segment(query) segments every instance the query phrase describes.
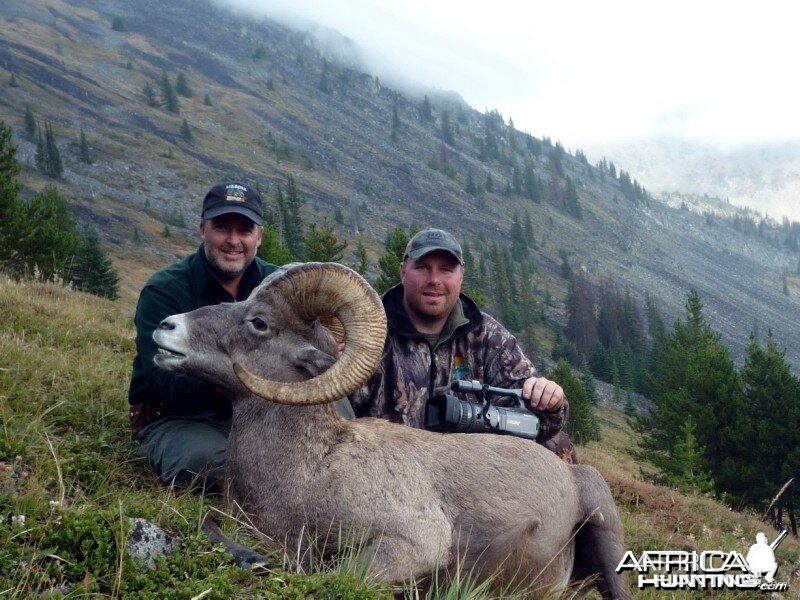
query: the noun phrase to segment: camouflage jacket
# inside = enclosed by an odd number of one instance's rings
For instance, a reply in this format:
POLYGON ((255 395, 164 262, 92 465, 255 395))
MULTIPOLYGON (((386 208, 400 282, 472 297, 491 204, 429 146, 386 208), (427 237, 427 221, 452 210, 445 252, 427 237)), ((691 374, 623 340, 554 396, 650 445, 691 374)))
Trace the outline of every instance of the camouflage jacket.
MULTIPOLYGON (((434 347, 426 338, 417 332, 407 315, 402 303, 403 291, 402 284, 387 291, 383 297, 389 328, 382 361, 376 372, 364 386, 350 398, 357 417, 369 416, 381 418, 419 428, 423 427, 425 402, 430 397, 450 391, 450 384, 457 379, 474 379, 491 386, 511 388, 521 388, 525 379, 535 375, 535 368, 522 352, 514 336, 491 316, 480 311, 475 303, 463 293, 460 297, 461 310, 454 309, 441 337, 434 347)), ((536 441, 543 443, 560 431, 567 417, 568 406, 566 401, 558 411, 551 413, 536 413, 540 418, 540 431, 536 441)), ((511 406, 515 405, 510 398, 494 398, 493 404, 511 406)), ((476 401, 473 395, 454 394, 470 401, 476 401)))

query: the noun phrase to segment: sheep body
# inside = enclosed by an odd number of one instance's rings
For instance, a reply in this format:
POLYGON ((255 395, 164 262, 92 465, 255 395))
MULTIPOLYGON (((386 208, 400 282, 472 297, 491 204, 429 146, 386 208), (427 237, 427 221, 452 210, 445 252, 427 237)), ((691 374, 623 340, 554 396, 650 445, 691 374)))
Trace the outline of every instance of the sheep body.
MULTIPOLYGON (((605 598, 629 597, 624 577, 613 572, 623 553, 621 524, 608 487, 594 468, 566 464, 548 450, 528 440, 490 434, 439 434, 369 418, 345 422, 331 404, 287 406, 258 399, 233 372, 239 364, 263 377, 289 382, 316 382, 335 370, 337 348, 329 332, 287 300, 282 290, 265 283, 246 302, 208 307, 166 319, 153 336, 166 353, 156 358, 161 367, 203 375, 227 389, 233 397, 233 421, 228 450, 228 497, 261 531, 294 550, 313 543, 331 549, 343 534, 367 537, 366 559, 371 577, 392 583, 423 579, 457 567, 482 577, 497 576, 499 581, 513 579, 540 589, 565 587, 576 563, 579 576, 598 575, 597 585, 605 598)), ((360 340, 350 340, 347 346, 359 346, 360 340)))

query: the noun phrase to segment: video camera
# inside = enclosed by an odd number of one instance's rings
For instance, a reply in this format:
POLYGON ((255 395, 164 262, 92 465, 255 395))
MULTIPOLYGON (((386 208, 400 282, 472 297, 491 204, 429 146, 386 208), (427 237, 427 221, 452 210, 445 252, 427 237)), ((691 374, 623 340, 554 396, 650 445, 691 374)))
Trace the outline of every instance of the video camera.
POLYGON ((435 431, 469 433, 491 433, 506 434, 535 440, 539 430, 539 418, 523 407, 498 407, 490 404, 488 398, 492 396, 516 397, 518 402, 522 402, 521 389, 509 389, 492 387, 476 381, 457 380, 452 383, 451 389, 456 392, 475 394, 481 404, 466 401, 452 395, 444 394, 429 398, 425 408, 425 429, 435 431))

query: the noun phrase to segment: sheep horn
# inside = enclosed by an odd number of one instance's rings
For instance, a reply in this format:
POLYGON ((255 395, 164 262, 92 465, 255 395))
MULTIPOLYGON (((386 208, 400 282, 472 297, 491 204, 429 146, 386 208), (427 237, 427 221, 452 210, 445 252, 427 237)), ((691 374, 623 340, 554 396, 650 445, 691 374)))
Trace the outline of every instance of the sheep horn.
POLYGON ((327 317, 322 322, 332 323, 331 316, 342 323, 347 340, 343 354, 327 371, 308 381, 288 383, 267 380, 253 374, 240 364, 233 364, 236 374, 245 386, 254 394, 277 403, 310 405, 330 402, 354 393, 373 373, 381 360, 386 334, 386 318, 384 308, 377 294, 362 277, 347 267, 336 263, 306 263, 288 270, 269 283, 283 293, 289 303, 297 309, 303 318, 327 317))

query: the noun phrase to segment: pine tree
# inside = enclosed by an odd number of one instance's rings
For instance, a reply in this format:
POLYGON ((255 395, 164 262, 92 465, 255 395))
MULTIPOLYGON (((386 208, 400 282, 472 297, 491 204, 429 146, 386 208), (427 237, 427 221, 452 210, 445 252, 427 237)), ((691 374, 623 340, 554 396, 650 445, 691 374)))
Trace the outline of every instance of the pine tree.
MULTIPOLYGON (((780 350, 770 330, 764 345, 760 344, 755 332, 751 333, 745 363, 740 373, 744 387, 744 401, 734 423, 723 432, 723 446, 726 450, 721 472, 716 475, 717 487, 728 494, 735 502, 762 510, 789 477, 797 474, 800 443, 800 432, 796 426, 800 417, 800 382, 791 372, 785 358, 785 351, 780 350)), ((780 498, 780 503, 793 507, 792 490, 780 498)))
POLYGON ((465 188, 466 193, 472 196, 477 195, 477 187, 473 178, 471 172, 468 172, 467 177, 465 188))
POLYGON ((37 129, 36 121, 32 111, 30 105, 26 105, 24 120, 25 124, 25 131, 27 136, 29 140, 33 140, 37 129))
POLYGON ((14 73, 12 73, 9 79, 8 83, 9 87, 15 88, 19 87, 19 84, 14 73))
POLYGON ((379 258, 380 273, 375 283, 375 288, 378 293, 382 294, 392 287, 400 282, 400 277, 399 270, 404 256, 405 250, 411 236, 401 227, 396 227, 389 234, 385 243, 386 252, 379 258))
POLYGON ((161 91, 162 101, 167 111, 178 115, 180 111, 179 101, 178 97, 166 71, 163 71, 160 83, 161 91))
POLYGON ((451 124, 449 114, 447 111, 443 111, 441 117, 441 132, 442 140, 449 145, 454 146, 455 142, 452 125, 451 124))
POLYGON ((699 447, 704 448, 704 466, 715 478, 720 475, 728 448, 725 448, 724 437, 727 428, 735 427, 743 402, 741 381, 732 361, 729 351, 720 342, 720 336, 711 329, 702 312, 702 302, 696 291, 692 290, 687 297, 685 320, 676 322, 673 330, 667 334, 655 367, 652 405, 649 412, 636 418, 636 427, 643 435, 640 445, 646 457, 669 477, 675 476, 674 450, 676 441, 685 437, 684 427, 688 414, 693 416, 696 429, 694 433, 699 447))
POLYGON ((486 178, 485 184, 484 185, 486 192, 491 193, 495 192, 494 187, 494 181, 492 177, 491 173, 487 173, 486 178))
POLYGON ((203 102, 205 106, 213 106, 213 104, 209 93, 206 93, 204 97, 204 101, 203 102))
POLYGON ((305 260, 308 262, 340 262, 347 246, 347 242, 338 238, 335 233, 333 224, 326 218, 319 227, 314 223, 309 225, 305 238, 305 260))
POLYGON ((286 184, 286 195, 282 193, 279 185, 276 191, 276 203, 280 211, 283 237, 286 246, 294 257, 302 257, 304 252, 304 235, 302 218, 300 212, 304 202, 298 193, 294 178, 289 174, 286 184))
POLYGON ((356 248, 356 256, 358 263, 352 268, 362 276, 366 276, 367 272, 369 268, 369 263, 366 249, 364 245, 359 241, 356 248))
POLYGON ((12 130, 6 123, 0 120, 0 269, 5 270, 16 254, 15 241, 20 231, 22 215, 22 207, 18 197, 20 185, 16 179, 20 171, 20 166, 16 159, 16 147, 12 140, 12 130))
POLYGON ((125 32, 126 28, 123 20, 120 16, 116 16, 112 18, 112 30, 118 32, 125 32))
POLYGON ((92 158, 91 158, 89 145, 83 129, 81 127, 80 134, 79 153, 81 161, 87 164, 92 164, 93 162, 92 158))
POLYGON ((142 91, 146 102, 148 106, 153 107, 159 107, 159 102, 155 90, 152 85, 148 82, 144 86, 142 91))
POLYGON ((117 299, 119 295, 119 278, 112 262, 101 246, 99 238, 94 230, 90 230, 87 234, 78 244, 69 278, 76 289, 113 300, 117 299))
POLYGON ((172 237, 171 236, 171 230, 168 224, 165 222, 163 226, 162 232, 162 236, 166 238, 172 237))
POLYGON ((40 128, 35 157, 36 166, 47 175, 53 178, 59 178, 63 173, 63 165, 58 148, 55 141, 55 137, 52 126, 49 122, 45 122, 44 136, 40 128))
POLYGON ((181 138, 185 141, 189 143, 194 143, 194 136, 186 118, 184 118, 181 125, 180 132, 181 138))
POLYGON ((704 448, 699 445, 695 433, 695 425, 690 413, 680 428, 679 434, 676 439, 671 452, 672 463, 669 470, 667 479, 668 483, 686 491, 696 490, 702 493, 710 491, 714 487, 710 474, 704 466, 704 448))
POLYGON ((529 248, 528 241, 525 236, 524 230, 520 221, 517 213, 514 213, 513 221, 509 236, 511 244, 511 256, 515 261, 520 262, 525 261, 529 255, 529 248))
POLYGON ((282 243, 279 230, 272 224, 264 223, 262 241, 257 253, 260 258, 270 263, 280 266, 294 261, 290 250, 282 243))
POLYGON ((568 363, 563 358, 558 360, 558 365, 548 377, 562 386, 565 396, 569 397, 570 418, 564 427, 577 445, 600 439, 600 431, 599 424, 593 407, 588 400, 587 394, 580 381, 573 373, 568 363))
POLYGON ((35 276, 44 281, 52 281, 58 278, 67 279, 68 272, 78 241, 75 223, 67 203, 54 186, 49 186, 23 206, 15 243, 16 258, 12 274, 18 278, 31 278, 35 276))
POLYGON ((399 137, 399 131, 401 123, 399 117, 396 104, 393 107, 392 126, 390 139, 394 142, 398 141, 399 137))
POLYGON ((579 272, 573 272, 569 280, 567 300, 567 325, 565 329, 565 334, 571 345, 571 359, 576 365, 589 359, 598 342, 595 318, 594 300, 591 285, 587 279, 579 272))
POLYGON ((420 113, 421 119, 425 122, 432 122, 434 119, 431 104, 426 94, 420 108, 420 113))
POLYGON ((179 71, 176 77, 175 91, 178 95, 186 98, 190 98, 193 96, 193 92, 184 73, 179 71))

